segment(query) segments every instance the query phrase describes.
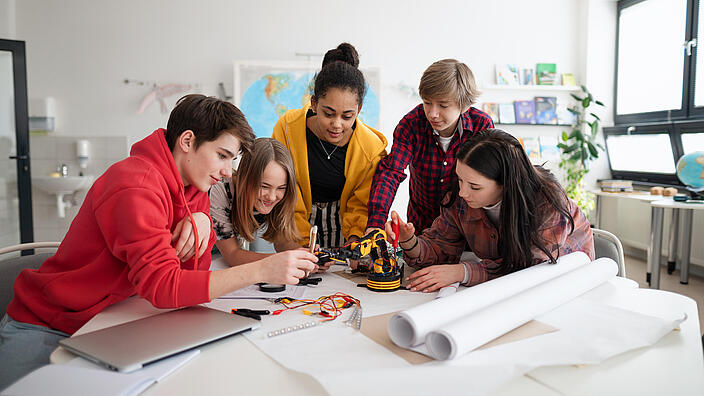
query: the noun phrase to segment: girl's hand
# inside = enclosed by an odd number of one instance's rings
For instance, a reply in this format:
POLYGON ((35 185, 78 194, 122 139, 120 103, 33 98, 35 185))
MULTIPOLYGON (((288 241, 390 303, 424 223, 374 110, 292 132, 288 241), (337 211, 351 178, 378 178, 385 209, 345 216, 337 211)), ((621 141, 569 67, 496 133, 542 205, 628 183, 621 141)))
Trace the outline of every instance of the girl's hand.
POLYGON ((304 278, 309 273, 313 271, 316 267, 317 257, 304 248, 291 250, 275 254, 261 260, 259 267, 261 274, 258 278, 267 283, 278 284, 289 284, 293 285, 298 284, 300 278, 304 278))
MULTIPOLYGON (((172 234, 171 244, 176 250, 177 255, 180 260, 184 262, 192 258, 195 253, 195 234, 193 231, 193 225, 190 221, 190 217, 186 216, 178 222, 172 234)), ((206 251, 211 231, 212 233, 210 218, 205 213, 199 212, 192 213, 197 228, 199 240, 198 243, 198 257, 201 257, 206 251)))
POLYGON ((392 218, 385 225, 385 231, 389 240, 392 241, 398 238, 399 243, 409 240, 415 233, 415 229, 412 223, 404 223, 396 211, 392 211, 390 217, 392 218), (396 223, 399 224, 399 234, 398 236, 393 232, 392 223, 396 223))
POLYGON ((412 281, 406 287, 412 291, 432 292, 456 282, 460 282, 464 280, 464 264, 447 264, 445 265, 435 265, 423 268, 416 271, 406 279, 412 281))

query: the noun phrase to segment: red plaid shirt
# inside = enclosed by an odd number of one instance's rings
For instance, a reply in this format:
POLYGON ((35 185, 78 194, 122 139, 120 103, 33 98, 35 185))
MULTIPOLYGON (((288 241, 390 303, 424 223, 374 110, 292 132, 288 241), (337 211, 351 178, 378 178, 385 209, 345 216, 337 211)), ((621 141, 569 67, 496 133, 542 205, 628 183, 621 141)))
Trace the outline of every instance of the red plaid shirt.
POLYGON ((369 215, 367 227, 383 228, 399 185, 406 177, 404 170, 408 165, 410 172, 410 198, 408 206, 408 221, 413 223, 417 234, 429 227, 439 214, 440 200, 445 190, 456 182, 455 165, 455 157, 460 145, 478 131, 493 128, 492 119, 486 113, 471 107, 468 111, 460 115, 462 130, 461 138, 457 133, 453 136, 447 151, 443 151, 433 130, 420 104, 403 117, 394 131, 393 142, 390 154, 380 161, 373 179, 368 206, 369 215))
MULTIPOLYGON (((441 215, 433 223, 431 228, 426 230, 418 238, 420 250, 419 258, 406 260, 411 267, 424 267, 437 264, 458 263, 465 246, 479 258, 481 262, 463 262, 470 274, 466 286, 472 286, 500 276, 491 270, 497 268, 503 259, 500 255, 498 230, 487 217, 484 209, 471 209, 463 199, 458 197, 451 208, 442 208, 441 215)), ((568 209, 574 222, 574 229, 570 234, 570 225, 567 219, 554 210, 550 205, 544 202, 540 204, 537 211, 543 219, 538 231, 546 242, 546 247, 555 258, 577 251, 583 251, 594 261, 593 235, 586 216, 573 201, 568 199, 568 209)), ((533 246, 531 266, 548 261, 548 255, 533 246)))

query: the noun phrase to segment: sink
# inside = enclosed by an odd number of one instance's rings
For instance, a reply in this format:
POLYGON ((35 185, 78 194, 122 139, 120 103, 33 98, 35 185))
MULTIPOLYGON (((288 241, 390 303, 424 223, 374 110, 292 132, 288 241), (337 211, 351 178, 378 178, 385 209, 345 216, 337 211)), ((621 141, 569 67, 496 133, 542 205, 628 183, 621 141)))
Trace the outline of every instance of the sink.
POLYGON ((65 209, 72 206, 71 202, 64 202, 64 195, 75 193, 77 191, 89 188, 93 182, 93 176, 72 176, 62 177, 40 176, 32 177, 32 184, 38 188, 50 194, 56 195, 57 209, 58 217, 63 218, 65 217, 65 209))
POLYGON ((93 176, 73 176, 61 177, 41 176, 32 177, 32 184, 44 191, 51 194, 71 194, 77 191, 85 189, 91 186, 93 180, 93 176))

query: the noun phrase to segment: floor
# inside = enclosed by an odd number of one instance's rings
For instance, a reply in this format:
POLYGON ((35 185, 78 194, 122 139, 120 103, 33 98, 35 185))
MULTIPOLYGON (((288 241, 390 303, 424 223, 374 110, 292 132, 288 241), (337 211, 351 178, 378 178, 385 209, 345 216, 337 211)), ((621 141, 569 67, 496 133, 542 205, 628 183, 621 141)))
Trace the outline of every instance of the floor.
MULTIPOLYGON (((700 330, 704 333, 704 279, 690 274, 689 281, 687 285, 680 284, 679 280, 680 278, 679 269, 669 275, 663 266, 660 276, 660 289, 673 292, 687 296, 695 300, 697 304, 700 324, 700 330)), ((646 262, 638 258, 631 256, 625 256, 627 277, 638 282, 641 288, 645 288, 649 287, 646 281, 646 262)))

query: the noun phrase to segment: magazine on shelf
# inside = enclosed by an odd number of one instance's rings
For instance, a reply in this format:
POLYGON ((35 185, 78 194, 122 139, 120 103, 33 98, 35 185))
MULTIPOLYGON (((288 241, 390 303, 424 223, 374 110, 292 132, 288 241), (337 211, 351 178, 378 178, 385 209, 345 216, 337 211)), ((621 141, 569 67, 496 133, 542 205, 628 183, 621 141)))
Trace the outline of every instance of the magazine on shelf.
POLYGON ((535 102, 532 100, 526 100, 522 101, 514 101, 516 123, 521 124, 536 124, 535 113, 535 102))
POLYGON ((576 82, 575 77, 573 73, 563 73, 562 76, 562 85, 567 86, 576 86, 576 82))
POLYGON ((555 161, 559 160, 560 153, 558 145, 558 140, 556 136, 540 136, 539 138, 540 154, 542 159, 548 161, 555 161))
POLYGON ((496 81, 497 85, 519 85, 519 70, 516 65, 512 64, 496 64, 496 81))
POLYGON ((571 112, 567 106, 558 103, 556 108, 557 122, 560 125, 572 125, 576 124, 577 120, 577 116, 572 112, 571 112))
POLYGON ((490 116, 495 124, 499 123, 499 104, 497 103, 483 103, 482 106, 482 110, 490 116))
POLYGON ((556 125, 558 122, 556 111, 557 103, 557 97, 534 97, 535 105, 536 123, 539 124, 549 124, 556 125))
POLYGON ((523 85, 535 85, 535 70, 532 68, 521 68, 520 73, 520 84, 523 85))
POLYGON ((556 72, 556 64, 552 63, 538 63, 536 66, 536 71, 537 81, 538 85, 557 85, 556 72))
POLYGON ((522 139, 524 148, 529 159, 534 160, 540 160, 541 158, 540 146, 539 141, 537 137, 532 137, 523 137, 522 139))
POLYGON ((514 104, 512 103, 499 103, 499 122, 502 124, 515 124, 516 122, 514 104))

